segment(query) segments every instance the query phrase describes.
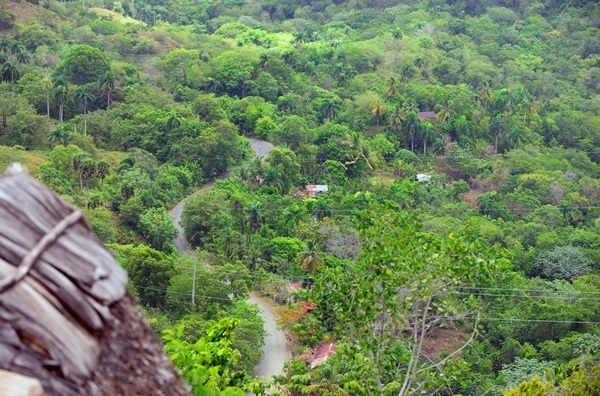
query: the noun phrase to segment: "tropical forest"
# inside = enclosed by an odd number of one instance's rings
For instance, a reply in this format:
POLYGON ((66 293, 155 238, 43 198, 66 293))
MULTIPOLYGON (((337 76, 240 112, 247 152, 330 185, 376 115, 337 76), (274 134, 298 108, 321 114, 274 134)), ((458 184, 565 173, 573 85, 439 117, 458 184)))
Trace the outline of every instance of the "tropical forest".
POLYGON ((34 177, 84 212, 94 232, 128 273, 130 290, 151 327, 194 395, 600 395, 600 4, 590 0, 5 0, 0 2, 0 172, 17 161, 34 177), (269 338, 280 335, 282 348, 273 348, 269 338))

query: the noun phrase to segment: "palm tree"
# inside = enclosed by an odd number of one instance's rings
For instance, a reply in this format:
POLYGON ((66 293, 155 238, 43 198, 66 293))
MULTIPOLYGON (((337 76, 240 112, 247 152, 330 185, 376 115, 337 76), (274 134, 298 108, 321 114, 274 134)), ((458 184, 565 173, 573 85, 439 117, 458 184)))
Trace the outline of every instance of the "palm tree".
POLYGON ((331 121, 336 116, 338 112, 341 108, 340 104, 335 100, 331 98, 324 98, 320 106, 320 111, 324 114, 328 121, 331 121))
POLYGON ((376 123, 378 129, 379 127, 379 123, 380 117, 384 114, 385 110, 385 103, 380 98, 373 103, 371 111, 372 115, 376 118, 376 123))
POLYGON ((414 112, 416 113, 420 111, 416 102, 411 100, 412 101, 405 101, 402 106, 404 111, 408 114, 410 112, 414 112))
POLYGON ((331 46, 335 49, 336 49, 342 46, 344 42, 340 39, 336 39, 331 42, 331 46))
POLYGON ((54 86, 54 96, 59 106, 59 119, 61 127, 63 125, 64 105, 67 97, 68 91, 67 86, 63 85, 59 83, 58 85, 54 86))
POLYGON ((47 108, 47 117, 50 118, 50 90, 52 87, 52 82, 50 78, 48 77, 43 78, 44 90, 46 92, 47 108))
POLYGON ((341 143, 350 148, 349 156, 351 156, 351 160, 345 162, 345 166, 355 164, 359 161, 363 161, 369 170, 374 170, 373 165, 377 163, 376 152, 371 150, 368 143, 359 132, 353 132, 346 134, 346 139, 341 143))
POLYGON ((200 60, 206 63, 207 62, 211 59, 210 58, 208 54, 204 49, 200 49, 198 57, 200 60))
POLYGON ((6 62, 2 67, 1 72, 2 81, 10 83, 11 87, 11 97, 14 98, 14 85, 16 81, 20 79, 20 73, 14 64, 10 62, 6 62))
POLYGON ((8 40, 4 38, 2 39, 0 39, 0 51, 7 53, 9 50, 11 45, 9 40, 8 40))
POLYGON ((217 80, 209 77, 206 81, 206 83, 205 88, 206 92, 212 92, 216 93, 219 90, 223 88, 223 85, 217 80))
POLYGON ((411 111, 407 116, 404 126, 405 129, 409 134, 411 141, 411 151, 415 152, 414 151, 414 145, 415 135, 419 132, 421 128, 421 124, 419 119, 416 114, 416 113, 411 111))
POLYGON ((109 175, 110 171, 110 167, 109 163, 103 160, 99 160, 96 166, 96 175, 100 178, 101 182, 101 187, 103 190, 103 180, 109 175))
POLYGON ((96 172, 96 163, 90 158, 86 158, 82 161, 80 170, 81 178, 85 182, 86 188, 89 192, 89 181, 95 176, 96 172))
POLYGON ((491 98, 492 109, 496 115, 510 111, 513 103, 513 99, 511 93, 506 89, 501 89, 501 90, 493 92, 491 98))
POLYGON ((251 161, 249 168, 250 172, 250 177, 255 178, 255 179, 263 177, 265 172, 264 165, 261 158, 256 158, 251 161))
POLYGON ((87 159, 89 159, 89 154, 84 152, 80 152, 73 155, 71 159, 71 164, 73 172, 77 173, 80 183, 80 190, 83 190, 83 180, 82 176, 83 162, 87 159))
POLYGON ((439 137, 435 140, 431 146, 431 149, 434 153, 439 154, 443 153, 444 150, 447 145, 451 140, 450 140, 449 136, 445 135, 440 137, 439 137))
POLYGON ((494 189, 477 197, 476 202, 479 208, 480 213, 484 215, 488 218, 493 209, 494 206, 497 200, 497 193, 494 189))
POLYGON ((397 133, 399 133, 402 129, 403 122, 406 120, 406 113, 403 108, 399 107, 397 107, 394 111, 389 119, 389 125, 392 130, 397 133))
POLYGON ((507 138, 510 142, 514 144, 514 149, 516 149, 519 142, 523 140, 524 136, 524 130, 516 124, 507 134, 507 138))
POLYGON ((269 65, 269 56, 266 54, 261 54, 260 57, 260 65, 264 70, 268 69, 269 65))
POLYGON ((172 111, 171 110, 168 114, 168 118, 166 124, 167 131, 170 132, 174 129, 178 128, 181 124, 181 122, 182 118, 176 112, 172 111))
POLYGON ((16 58, 19 63, 24 64, 28 64, 31 60, 31 55, 27 52, 19 52, 16 58))
POLYGON ((491 100, 492 95, 492 91, 488 83, 484 82, 485 83, 482 83, 481 87, 478 93, 478 98, 484 106, 484 111, 487 112, 488 106, 491 100))
POLYGON ((344 64, 341 62, 339 62, 335 64, 334 69, 333 77, 337 78, 343 71, 344 73, 344 64))
POLYGON ((316 273, 324 263, 324 259, 322 257, 322 252, 318 248, 318 243, 314 240, 310 240, 304 244, 303 250, 299 252, 296 258, 296 262, 302 270, 311 274, 316 273))
POLYGON ((284 62, 289 66, 293 68, 296 66, 296 58, 295 51, 290 49, 283 52, 281 56, 284 62))
POLYGON ((82 106, 83 110, 84 120, 84 135, 87 136, 87 109, 90 103, 91 103, 95 100, 95 96, 89 89, 87 85, 80 85, 76 90, 74 96, 75 101, 82 106))
POLYGON ((336 82, 338 86, 339 87, 347 85, 350 80, 350 78, 345 72, 341 72, 337 77, 336 80, 336 82))
POLYGON ((438 110, 437 111, 435 117, 438 122, 442 123, 447 124, 452 115, 452 111, 450 108, 450 104, 451 103, 447 102, 442 106, 436 106, 438 110))
POLYGON ((267 168, 264 178, 265 184, 275 187, 282 196, 286 186, 285 181, 282 176, 280 172, 273 168, 267 168))
POLYGON ((418 68, 421 68, 425 66, 425 61, 422 56, 417 56, 413 62, 413 65, 418 68))
POLYGON ((401 39, 404 37, 404 33, 403 32, 400 28, 401 27, 397 27, 393 29, 392 30, 391 32, 394 39, 401 39))
POLYGON ((125 172, 132 168, 135 164, 135 158, 130 154, 129 153, 126 157, 121 160, 116 170, 118 174, 124 173, 125 172))
POLYGON ((564 219, 574 226, 578 226, 577 225, 581 219, 581 212, 568 201, 564 200, 561 200, 560 205, 559 203, 558 208, 563 215, 564 219))
POLYGON ((49 132, 48 137, 49 141, 54 143, 58 143, 64 145, 66 145, 67 138, 69 137, 69 133, 66 128, 62 126, 58 126, 51 131, 49 132))
POLYGON ((407 77, 409 77, 413 75, 415 71, 414 69, 414 65, 409 61, 407 61, 403 63, 401 67, 402 74, 407 77))
POLYGON ((98 82, 102 91, 106 93, 107 97, 107 105, 107 110, 111 103, 111 94, 115 87, 115 75, 111 70, 101 75, 98 82))
POLYGON ((358 75, 358 71, 356 69, 353 65, 349 65, 345 67, 344 71, 346 75, 350 78, 352 78, 358 75))
POLYGON ((498 151, 498 140, 500 136, 504 133, 504 124, 500 118, 499 116, 496 116, 491 119, 489 129, 490 134, 495 137, 495 152, 497 155, 498 151))
POLYGON ((523 122, 525 122, 528 114, 538 114, 540 109, 532 97, 531 99, 529 99, 525 102, 523 104, 524 113, 523 122))
POLYGON ((250 227, 252 227, 255 231, 257 233, 261 226, 264 220, 264 216, 262 210, 261 203, 252 203, 249 207, 245 209, 246 215, 246 221, 250 227))
POLYGON ((422 139, 423 143, 423 154, 427 156, 427 142, 433 137, 435 133, 435 129, 434 125, 430 122, 426 121, 422 123, 420 130, 420 138, 422 139))
POLYGON ((20 53, 25 51, 25 48, 20 44, 16 41, 10 44, 10 50, 11 54, 16 55, 20 53))
POLYGON ((294 41, 296 44, 303 43, 307 41, 307 34, 304 32, 298 32, 294 34, 294 41))
POLYGON ((393 77, 391 77, 390 80, 389 86, 386 91, 389 96, 394 96, 397 92, 398 94, 399 89, 397 85, 396 79, 393 77))
POLYGON ((519 87, 512 96, 512 100, 513 104, 518 106, 532 99, 533 96, 531 94, 528 90, 528 89, 523 86, 519 87))

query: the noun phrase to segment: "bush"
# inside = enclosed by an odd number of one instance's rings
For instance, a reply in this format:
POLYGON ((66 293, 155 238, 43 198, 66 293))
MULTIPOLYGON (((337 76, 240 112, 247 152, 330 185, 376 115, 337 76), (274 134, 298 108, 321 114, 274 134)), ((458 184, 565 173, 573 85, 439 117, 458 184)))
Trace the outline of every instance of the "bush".
POLYGON ((400 160, 406 163, 415 165, 419 163, 420 161, 416 154, 409 150, 403 149, 399 149, 395 156, 395 159, 400 160))
POLYGON ((560 279, 571 281, 590 272, 592 263, 585 255, 582 251, 575 247, 569 246, 557 247, 550 251, 541 254, 536 260, 537 267, 540 268, 543 276, 551 280, 560 279))

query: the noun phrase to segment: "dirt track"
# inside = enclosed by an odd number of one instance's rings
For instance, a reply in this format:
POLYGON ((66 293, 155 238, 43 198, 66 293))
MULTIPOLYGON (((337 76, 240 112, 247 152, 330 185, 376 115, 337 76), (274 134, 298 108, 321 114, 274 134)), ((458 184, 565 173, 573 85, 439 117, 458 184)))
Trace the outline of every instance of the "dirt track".
MULTIPOLYGON (((264 356, 262 361, 255 369, 254 375, 261 376, 269 378, 274 375, 282 375, 283 365, 285 361, 291 358, 291 354, 286 345, 286 340, 284 332, 278 329, 276 323, 270 304, 261 298, 254 295, 250 297, 249 302, 257 304, 265 321, 265 329, 267 334, 265 338, 265 344, 263 347, 264 356)), ((174 224, 178 228, 179 233, 173 242, 180 253, 185 253, 191 250, 191 247, 185 236, 183 229, 180 224, 182 212, 185 200, 183 198, 176 206, 171 209, 170 214, 174 224)), ((257 158, 266 157, 273 146, 268 142, 256 139, 249 139, 252 147, 257 158)), ((215 181, 212 181, 199 188, 192 196, 202 191, 210 189, 213 185, 215 181)), ((217 177, 217 179, 223 180, 232 176, 233 172, 227 172, 217 177)))

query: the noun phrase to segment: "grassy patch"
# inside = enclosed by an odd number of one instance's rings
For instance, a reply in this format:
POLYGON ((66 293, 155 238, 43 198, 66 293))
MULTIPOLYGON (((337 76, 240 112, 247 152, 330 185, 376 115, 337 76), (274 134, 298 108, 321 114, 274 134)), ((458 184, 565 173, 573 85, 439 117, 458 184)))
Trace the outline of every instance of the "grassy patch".
POLYGON ((4 172, 11 163, 18 162, 25 166, 32 175, 38 174, 40 165, 48 162, 48 156, 47 152, 37 151, 28 151, 11 147, 4 146, 0 146, 0 172, 4 172))

